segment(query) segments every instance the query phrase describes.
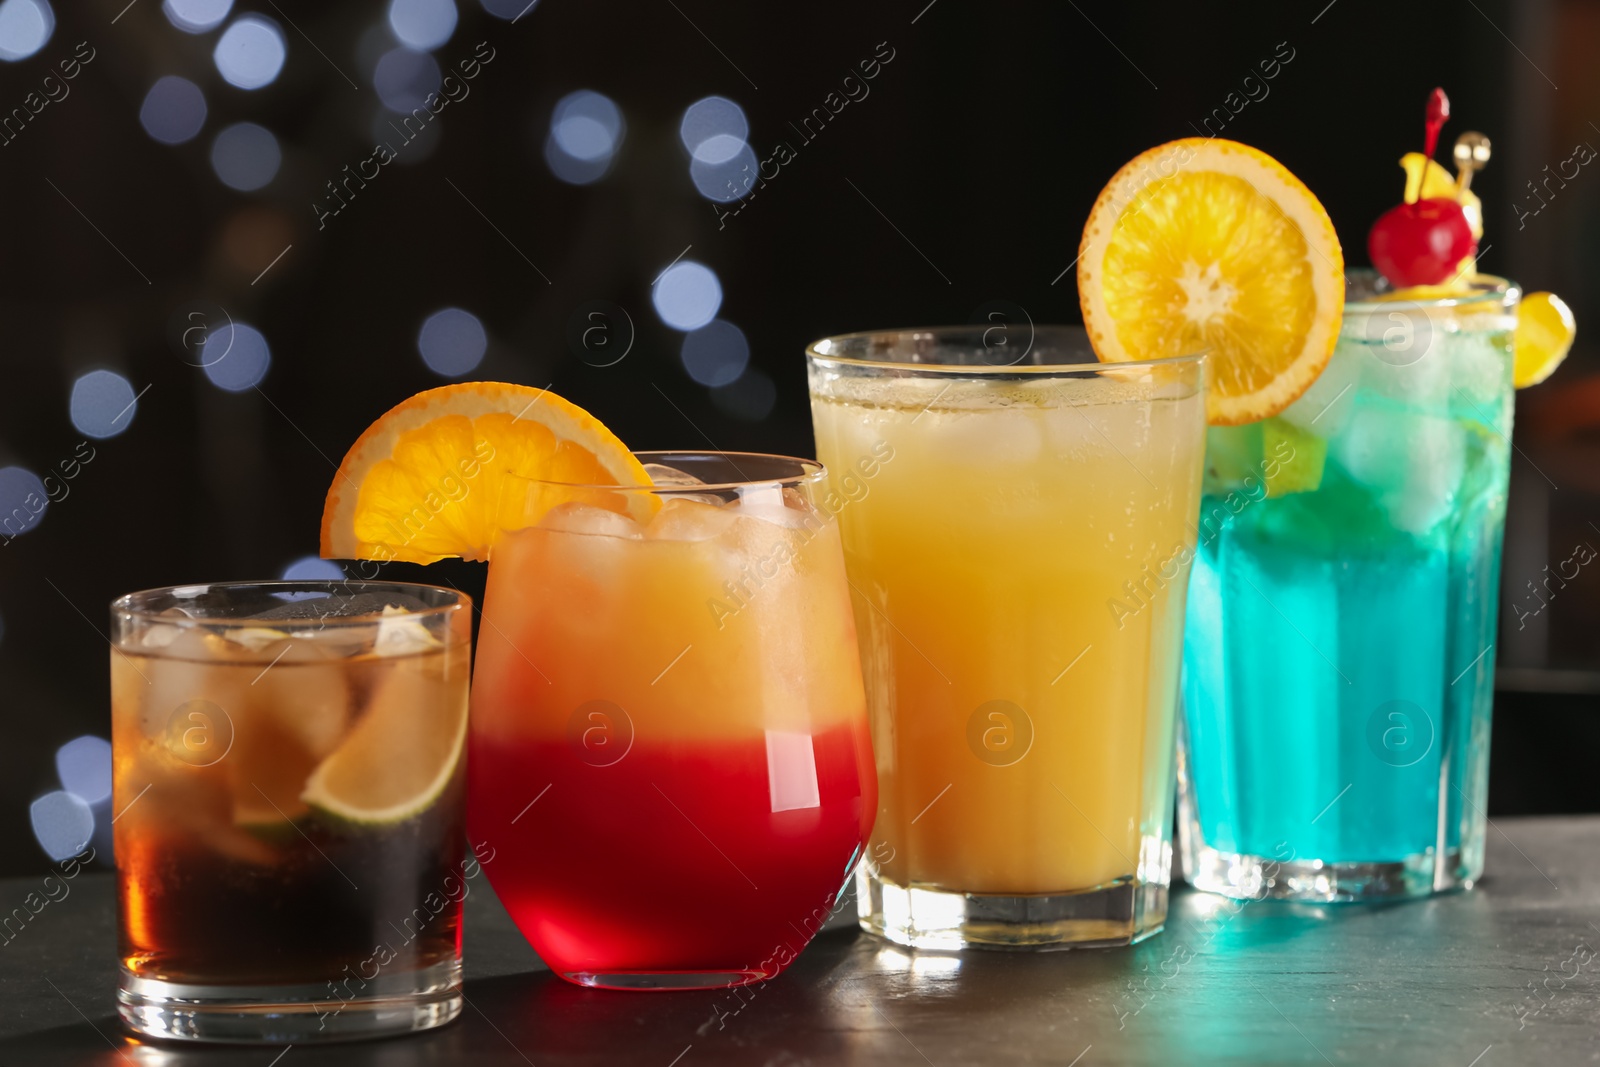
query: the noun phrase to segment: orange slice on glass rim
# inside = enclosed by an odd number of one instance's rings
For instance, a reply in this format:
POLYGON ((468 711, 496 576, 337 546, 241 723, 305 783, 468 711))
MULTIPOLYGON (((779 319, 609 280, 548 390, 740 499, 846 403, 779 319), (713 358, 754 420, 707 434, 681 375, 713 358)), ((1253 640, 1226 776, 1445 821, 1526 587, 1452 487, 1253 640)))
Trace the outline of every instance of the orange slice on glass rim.
POLYGON ((1079 295, 1085 326, 1100 361, 1115 362, 1171 357, 1206 350, 1210 353, 1209 421, 1220 426, 1252 422, 1280 413, 1309 387, 1324 368, 1337 341, 1344 300, 1344 268, 1341 247, 1328 214, 1313 194, 1281 164, 1257 149, 1229 140, 1190 137, 1153 148, 1123 166, 1101 192, 1085 225, 1078 263, 1079 295))
MULTIPOLYGON (((544 511, 563 501, 560 493, 529 493, 529 479, 576 485, 651 485, 644 467, 611 431, 586 411, 546 390, 504 383, 470 381, 427 390, 400 403, 374 422, 349 449, 327 494, 321 527, 321 554, 327 558, 395 560, 427 564, 449 556, 486 561, 499 532, 536 523, 544 511)), ((656 504, 649 494, 607 494, 612 508, 653 510, 656 504)), ((608 504, 585 495, 586 502, 608 504)))

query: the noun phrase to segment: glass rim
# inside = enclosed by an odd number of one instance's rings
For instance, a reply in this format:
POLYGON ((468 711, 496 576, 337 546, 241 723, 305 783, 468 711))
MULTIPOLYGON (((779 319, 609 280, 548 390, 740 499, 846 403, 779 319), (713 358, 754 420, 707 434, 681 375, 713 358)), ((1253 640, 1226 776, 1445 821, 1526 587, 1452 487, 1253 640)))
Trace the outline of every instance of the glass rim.
POLYGON ((236 592, 258 589, 267 593, 324 592, 334 596, 341 587, 353 593, 391 591, 412 594, 417 591, 445 596, 449 601, 420 609, 406 608, 401 615, 387 615, 377 612, 319 618, 315 620, 319 629, 329 626, 371 626, 385 618, 425 618, 459 611, 470 605, 470 597, 457 589, 425 583, 356 579, 281 579, 277 580, 246 580, 188 584, 154 587, 123 594, 112 601, 110 607, 113 617, 143 620, 181 627, 245 628, 305 620, 266 620, 250 617, 200 617, 171 615, 149 609, 148 602, 160 596, 175 600, 194 599, 215 591, 236 592))
MULTIPOLYGON (((1506 306, 1513 298, 1520 299, 1522 292, 1521 286, 1506 277, 1486 274, 1474 274, 1467 291, 1419 299, 1393 295, 1405 290, 1390 288, 1388 297, 1381 299, 1346 300, 1343 314, 1351 313, 1370 314, 1396 310, 1401 307, 1428 309, 1446 309, 1479 305, 1506 306)), ((1347 292, 1351 277, 1382 279, 1381 275, 1373 268, 1350 268, 1345 272, 1347 292)))
POLYGON ((511 477, 525 483, 576 490, 660 494, 666 495, 726 491, 772 486, 787 487, 824 482, 828 472, 820 461, 774 453, 739 451, 674 449, 670 450, 638 450, 631 454, 642 463, 657 463, 667 466, 673 465, 667 457, 706 457, 725 460, 740 474, 737 460, 758 461, 775 461, 794 466, 796 473, 777 477, 757 478, 746 477, 740 480, 673 485, 645 485, 578 483, 530 477, 507 471, 511 477))
POLYGON ((1210 349, 1151 359, 1110 362, 1099 360, 1083 324, 1030 324, 1035 339, 1042 333, 1068 333, 1081 337, 1096 359, 1079 363, 1023 364, 979 364, 913 363, 891 360, 877 360, 825 353, 819 350, 821 345, 872 338, 925 337, 938 342, 950 337, 983 329, 981 324, 894 328, 856 331, 824 337, 807 344, 805 351, 808 363, 909 371, 930 376, 973 377, 1030 375, 1047 376, 1054 375, 1100 373, 1109 368, 1133 370, 1201 363, 1209 356, 1210 349))

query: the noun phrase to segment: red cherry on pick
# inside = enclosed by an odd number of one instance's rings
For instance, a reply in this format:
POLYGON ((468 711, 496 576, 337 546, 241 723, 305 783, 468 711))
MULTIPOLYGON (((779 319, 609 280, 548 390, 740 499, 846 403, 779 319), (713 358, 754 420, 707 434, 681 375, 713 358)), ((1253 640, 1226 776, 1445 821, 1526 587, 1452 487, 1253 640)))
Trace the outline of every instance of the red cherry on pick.
POLYGON ((1369 232, 1368 249, 1373 265, 1396 287, 1440 284, 1452 276, 1463 258, 1476 253, 1476 241, 1461 206, 1455 199, 1433 198, 1395 206, 1379 218, 1369 232))

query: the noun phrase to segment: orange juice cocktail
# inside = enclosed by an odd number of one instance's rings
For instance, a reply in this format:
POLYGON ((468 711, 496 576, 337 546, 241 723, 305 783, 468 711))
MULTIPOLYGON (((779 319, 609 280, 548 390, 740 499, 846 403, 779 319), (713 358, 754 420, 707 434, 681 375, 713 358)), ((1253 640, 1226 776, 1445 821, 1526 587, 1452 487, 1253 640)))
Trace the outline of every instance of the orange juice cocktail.
POLYGON ((817 451, 833 478, 860 643, 881 790, 876 830, 857 880, 863 926, 912 946, 1127 944, 1159 930, 1165 917, 1174 783, 1174 705, 1206 421, 1202 357, 1098 365, 1081 330, 1039 327, 1033 336, 986 348, 982 327, 864 334, 821 341, 808 350, 817 451))

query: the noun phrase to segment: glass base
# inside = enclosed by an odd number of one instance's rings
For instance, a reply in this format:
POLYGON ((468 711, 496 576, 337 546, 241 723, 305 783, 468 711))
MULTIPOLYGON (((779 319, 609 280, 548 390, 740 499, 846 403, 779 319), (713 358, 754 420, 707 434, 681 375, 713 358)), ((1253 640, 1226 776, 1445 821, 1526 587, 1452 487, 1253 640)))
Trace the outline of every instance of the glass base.
POLYGON ((1393 862, 1368 862, 1278 861, 1255 856, 1222 852, 1197 843, 1183 849, 1183 873, 1185 880, 1198 889, 1240 899, 1268 899, 1329 903, 1371 902, 1425 897, 1438 892, 1471 888, 1475 880, 1465 875, 1460 850, 1450 849, 1439 864, 1432 850, 1393 862))
POLYGON ((125 1025, 140 1035, 169 1040, 264 1044, 297 1044, 358 1039, 420 1031, 443 1025, 455 1019, 462 1008, 460 961, 455 959, 420 971, 370 981, 360 995, 342 1001, 330 983, 257 986, 180 983, 140 976, 123 967, 117 995, 119 1014, 125 1025))
POLYGON ((777 972, 770 973, 754 970, 726 971, 616 972, 561 972, 561 977, 575 984, 587 987, 628 991, 673 991, 719 989, 741 986, 773 977, 777 972))
POLYGON ((895 884, 868 870, 864 863, 857 871, 857 900, 861 927, 896 944, 923 950, 995 949, 1004 950, 1056 950, 1124 946, 1136 943, 1162 930, 1168 909, 1167 885, 1135 882, 1131 877, 1083 891, 1060 894, 1012 895, 971 894, 895 884))

